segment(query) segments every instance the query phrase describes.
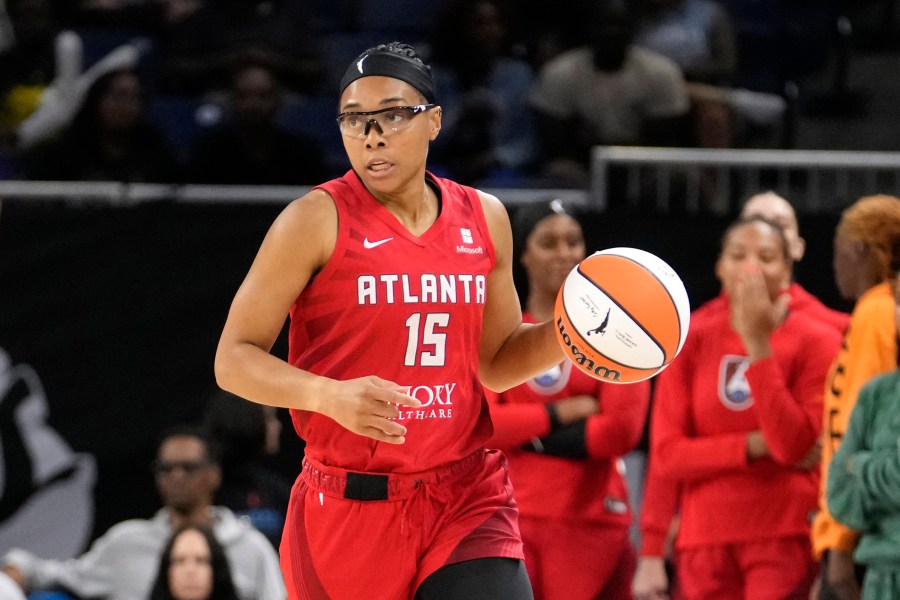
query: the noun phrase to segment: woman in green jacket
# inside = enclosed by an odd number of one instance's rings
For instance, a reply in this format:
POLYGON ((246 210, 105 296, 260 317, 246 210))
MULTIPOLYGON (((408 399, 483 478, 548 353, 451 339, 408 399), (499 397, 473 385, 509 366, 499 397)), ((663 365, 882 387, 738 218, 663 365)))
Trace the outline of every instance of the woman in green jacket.
MULTIPOLYGON (((854 554, 855 561, 867 567, 862 589, 862 600, 892 600, 900 597, 900 369, 871 379, 861 390, 847 430, 830 466, 827 484, 827 501, 829 510, 836 519, 862 534, 854 554)), ((896 302, 895 321, 900 336, 900 275, 895 275, 894 294, 896 302)), ((900 243, 894 249, 894 266, 900 266, 900 243)))

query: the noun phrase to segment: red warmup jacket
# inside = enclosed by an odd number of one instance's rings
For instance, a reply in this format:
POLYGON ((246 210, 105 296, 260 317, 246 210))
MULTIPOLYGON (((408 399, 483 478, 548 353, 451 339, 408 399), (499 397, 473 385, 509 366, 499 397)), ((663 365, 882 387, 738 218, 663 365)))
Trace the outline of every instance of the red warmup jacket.
MULTIPOLYGON (((665 552, 665 544, 670 531, 673 517, 678 513, 680 490, 677 480, 661 477, 651 456, 646 474, 642 508, 640 517, 641 539, 640 555, 645 556, 663 556, 665 552)), ((850 314, 829 308, 797 283, 793 283, 790 287, 791 303, 789 308, 792 313, 801 313, 843 334, 849 322, 850 314)), ((727 296, 723 293, 699 307, 691 315, 691 328, 699 328, 707 314, 713 318, 729 310, 727 296)))
MULTIPOLYGON (((648 381, 625 385, 601 382, 586 375, 566 361, 560 367, 501 394, 487 393, 495 433, 486 445, 504 450, 510 465, 510 475, 521 514, 526 516, 610 524, 628 527, 631 520, 625 481, 617 466, 618 458, 628 453, 639 443, 648 410, 650 386, 648 381), (586 445, 588 458, 582 460, 556 457, 523 450, 522 445, 550 433, 550 421, 544 404, 582 394, 590 395, 600 400, 600 413, 588 419, 586 425, 586 445)), ((527 313, 524 320, 534 322, 527 313)))
MULTIPOLYGON (((660 482, 673 481, 681 488, 681 522, 677 546, 686 547, 741 542, 809 534, 809 516, 815 508, 819 474, 817 470, 800 470, 792 466, 812 448, 820 433, 824 381, 831 361, 841 343, 838 331, 799 311, 791 311, 785 321, 772 335, 773 356, 750 364, 739 336, 732 330, 726 303, 694 322, 682 353, 657 379, 651 434, 652 476, 660 482), (762 430, 772 455, 749 463, 746 454, 746 436, 753 430, 762 430)), ((645 501, 644 512, 661 508, 645 501)))

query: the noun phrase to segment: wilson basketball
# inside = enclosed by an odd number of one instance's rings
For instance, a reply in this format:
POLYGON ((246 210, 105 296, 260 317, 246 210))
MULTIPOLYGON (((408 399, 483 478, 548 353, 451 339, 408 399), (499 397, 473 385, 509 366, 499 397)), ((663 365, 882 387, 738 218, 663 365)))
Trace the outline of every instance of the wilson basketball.
POLYGON ((669 365, 681 349, 686 338, 690 319, 690 306, 686 290, 680 278, 668 264, 653 254, 639 249, 619 247, 604 250, 587 257, 569 273, 558 295, 555 310, 555 318, 557 337, 567 356, 578 368, 595 378, 612 383, 632 383, 650 378, 669 365))

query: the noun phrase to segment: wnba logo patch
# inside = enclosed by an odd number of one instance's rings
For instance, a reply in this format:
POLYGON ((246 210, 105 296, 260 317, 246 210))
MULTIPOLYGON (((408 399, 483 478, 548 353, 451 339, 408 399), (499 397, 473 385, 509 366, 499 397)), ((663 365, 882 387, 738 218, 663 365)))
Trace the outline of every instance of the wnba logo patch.
POLYGON ((746 371, 749 367, 749 360, 746 356, 726 355, 721 359, 718 382, 718 391, 720 400, 729 410, 740 411, 746 410, 753 405, 753 401, 749 385, 746 376, 746 371))
POLYGON ((534 378, 528 380, 527 385, 535 392, 545 395, 551 395, 560 392, 569 383, 572 365, 570 361, 566 360, 560 365, 555 366, 534 378))

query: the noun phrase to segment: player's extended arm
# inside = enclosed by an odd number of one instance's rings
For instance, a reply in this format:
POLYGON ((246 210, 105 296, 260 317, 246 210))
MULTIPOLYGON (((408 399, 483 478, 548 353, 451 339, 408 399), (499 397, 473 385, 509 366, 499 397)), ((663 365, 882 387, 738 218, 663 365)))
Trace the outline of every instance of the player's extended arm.
MULTIPOLYGON (((774 460, 784 465, 793 465, 799 461, 814 447, 820 433, 822 408, 822 391, 832 355, 826 347, 817 352, 808 351, 798 362, 797 372, 791 375, 791 388, 773 355, 771 338, 786 317, 790 296, 783 294, 773 301, 760 268, 754 265, 745 269, 742 273, 730 302, 732 327, 742 339, 750 361, 746 376, 753 395, 761 429, 770 455, 774 460)), ((837 336, 833 352, 837 351, 837 336)))
POLYGON ((512 275, 512 237, 508 214, 498 198, 479 192, 495 250, 496 264, 487 281, 487 291, 479 353, 480 357, 479 373, 482 383, 489 389, 500 392, 515 386, 563 361, 565 356, 556 338, 551 321, 536 325, 523 323, 520 306, 512 275))
POLYGON ((417 407, 421 404, 405 392, 408 388, 373 376, 344 381, 321 377, 294 367, 269 352, 284 325, 292 305, 314 275, 326 262, 334 249, 337 233, 337 213, 331 198, 322 190, 315 190, 286 207, 271 226, 247 275, 234 298, 218 345, 215 362, 216 381, 221 387, 237 395, 263 404, 318 412, 331 418, 355 433, 390 443, 403 443, 406 427, 392 420, 400 414, 396 404, 417 407))

